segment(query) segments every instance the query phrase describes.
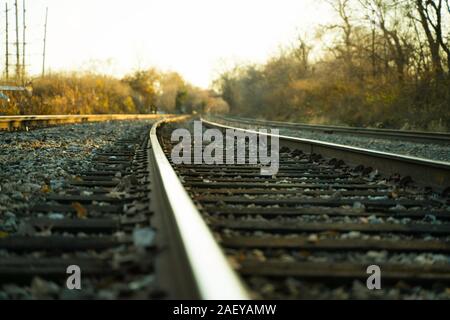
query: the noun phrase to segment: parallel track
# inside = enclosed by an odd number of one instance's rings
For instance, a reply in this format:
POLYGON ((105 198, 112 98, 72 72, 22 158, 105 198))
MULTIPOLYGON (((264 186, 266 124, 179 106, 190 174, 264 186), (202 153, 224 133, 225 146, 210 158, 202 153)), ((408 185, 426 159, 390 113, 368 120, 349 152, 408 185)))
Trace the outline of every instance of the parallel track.
MULTIPOLYGON (((310 154, 317 154, 330 159, 332 158, 344 161, 349 165, 370 167, 377 170, 386 177, 398 174, 402 175, 405 179, 410 178, 424 186, 434 188, 435 190, 447 192, 450 185, 450 164, 446 162, 431 160, 361 148, 315 140, 284 136, 279 135, 280 145, 290 148, 297 149, 310 154)), ((205 120, 202 121, 205 125, 223 129, 241 130, 245 132, 256 132, 252 130, 245 130, 205 120)))
POLYGON ((285 128, 295 130, 301 130, 314 131, 329 134, 340 134, 369 137, 381 139, 391 139, 414 142, 427 143, 443 144, 450 145, 450 133, 444 132, 436 132, 414 131, 402 130, 382 129, 340 126, 322 125, 316 125, 299 123, 275 121, 253 119, 240 117, 225 116, 215 116, 214 118, 238 124, 255 125, 264 127, 285 128))

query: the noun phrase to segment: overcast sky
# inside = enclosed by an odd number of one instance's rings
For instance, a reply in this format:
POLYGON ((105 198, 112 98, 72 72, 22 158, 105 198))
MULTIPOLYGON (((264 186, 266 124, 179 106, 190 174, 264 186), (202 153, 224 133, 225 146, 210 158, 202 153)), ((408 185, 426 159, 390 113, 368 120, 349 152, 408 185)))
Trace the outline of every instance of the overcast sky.
MULTIPOLYGON (((27 0, 27 62, 30 73, 39 73, 42 65, 42 44, 45 7, 49 7, 47 59, 47 67, 53 71, 65 70, 92 69, 97 65, 98 71, 120 76, 137 68, 144 68, 154 66, 164 70, 173 70, 178 72, 195 85, 207 87, 224 65, 231 65, 234 61, 249 62, 262 62, 277 51, 280 45, 287 44, 293 41, 298 33, 312 33, 316 24, 329 22, 332 15, 328 7, 320 1, 308 0, 129 0, 125 1, 109 0, 27 0)), ((15 42, 14 0, 8 0, 10 7, 10 42, 15 42)), ((4 16, 1 16, 0 23, 3 27, 1 38, 4 38, 4 16)), ((4 55, 3 39, 0 43, 0 52, 4 55)), ((11 44, 10 52, 15 53, 15 48, 11 44)), ((22 6, 22 0, 18 0, 20 11, 22 6)), ((0 2, 3 8, 5 0, 0 2)), ((1 64, 4 68, 4 57, 1 64)), ((14 62, 14 56, 9 60, 14 62)))

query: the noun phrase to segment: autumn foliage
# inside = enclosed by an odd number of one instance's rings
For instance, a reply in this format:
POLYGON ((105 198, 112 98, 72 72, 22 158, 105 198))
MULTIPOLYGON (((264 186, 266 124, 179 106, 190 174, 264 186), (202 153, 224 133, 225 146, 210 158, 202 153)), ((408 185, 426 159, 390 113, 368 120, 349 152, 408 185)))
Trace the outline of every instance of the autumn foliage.
POLYGON ((109 76, 90 73, 59 73, 33 79, 28 86, 29 92, 5 92, 11 100, 7 104, 4 100, 0 105, 0 114, 6 115, 49 114, 98 114, 121 113, 154 113, 159 111, 170 113, 214 111, 215 112, 224 112, 228 110, 227 104, 220 98, 215 96, 212 92, 195 87, 189 84, 177 73, 164 73, 154 69, 136 71, 120 79, 109 76))
POLYGON ((421 0, 399 1, 393 0, 327 0, 336 13, 336 24, 323 26, 301 37, 291 46, 282 50, 262 65, 239 65, 223 73, 216 81, 216 87, 230 107, 231 113, 235 114, 269 119, 302 122, 341 124, 346 125, 446 131, 450 129, 450 2, 442 0, 421 0))

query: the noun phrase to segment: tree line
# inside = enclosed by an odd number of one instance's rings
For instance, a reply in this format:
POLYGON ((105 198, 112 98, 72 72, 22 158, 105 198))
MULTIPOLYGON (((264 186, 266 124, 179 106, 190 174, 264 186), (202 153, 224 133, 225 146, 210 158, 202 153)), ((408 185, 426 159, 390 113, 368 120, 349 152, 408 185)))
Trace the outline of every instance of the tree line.
POLYGON ((215 82, 215 87, 229 105, 231 114, 304 122, 343 124, 348 125, 434 130, 446 131, 450 129, 450 0, 326 0, 337 16, 336 23, 321 26, 307 35, 299 37, 296 43, 283 49, 262 65, 239 65, 222 73, 215 82))
POLYGON ((177 113, 223 112, 228 109, 227 104, 214 92, 196 87, 188 83, 177 72, 163 72, 152 68, 147 70, 140 70, 132 73, 120 79, 110 76, 93 73, 57 73, 34 79, 27 87, 28 91, 12 92, 5 92, 9 98, 9 102, 4 99, 0 102, 0 115, 55 114, 96 114, 119 113, 154 113, 158 112, 177 113))

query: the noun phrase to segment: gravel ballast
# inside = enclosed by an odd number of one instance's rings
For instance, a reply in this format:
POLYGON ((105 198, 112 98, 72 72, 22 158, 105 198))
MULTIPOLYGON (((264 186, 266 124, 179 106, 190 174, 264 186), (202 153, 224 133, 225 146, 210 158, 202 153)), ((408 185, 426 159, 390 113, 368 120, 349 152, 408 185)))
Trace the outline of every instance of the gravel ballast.
POLYGON ((51 192, 57 193, 63 189, 64 181, 75 178, 77 173, 90 170, 92 165, 91 159, 99 149, 107 147, 120 137, 126 137, 127 132, 138 125, 143 126, 149 123, 148 121, 116 121, 112 122, 91 123, 62 126, 29 131, 13 132, 0 132, 0 221, 6 218, 6 225, 14 225, 14 216, 18 213, 24 212, 36 203, 44 199, 45 194, 51 192))
MULTIPOLYGON (((118 270, 124 261, 139 265, 149 257, 146 248, 152 243, 155 232, 146 222, 129 224, 129 231, 118 230, 113 233, 88 234, 81 232, 58 231, 51 228, 36 230, 28 228, 28 218, 42 218, 57 221, 63 219, 94 219, 125 218, 122 214, 126 214, 137 220, 147 218, 147 209, 137 202, 125 201, 122 210, 110 213, 102 213, 88 210, 81 204, 76 202, 78 210, 75 214, 65 210, 46 213, 37 211, 33 207, 37 204, 52 203, 45 199, 50 195, 66 197, 77 191, 69 182, 78 181, 83 173, 97 170, 95 160, 103 152, 116 149, 135 151, 141 141, 134 137, 147 133, 153 121, 114 121, 108 122, 79 124, 55 127, 25 132, 0 132, 0 147, 2 151, 0 155, 0 239, 31 237, 35 239, 54 236, 77 240, 96 237, 121 241, 119 245, 101 250, 82 250, 56 252, 44 249, 35 249, 23 252, 19 250, 0 249, 0 259, 4 262, 27 259, 31 262, 49 259, 67 259, 71 261, 108 261, 118 270), (130 140, 128 143, 116 144, 120 140, 130 140), (132 241, 122 242, 126 237, 130 237, 132 241)), ((64 277, 56 279, 37 276, 33 276, 30 282, 16 282, 12 279, 3 279, 0 283, 0 299, 89 299, 154 298, 149 294, 160 294, 155 284, 155 275, 148 270, 144 273, 125 273, 119 282, 111 278, 82 276, 82 290, 71 290, 67 288, 64 277)), ((119 182, 118 187, 103 195, 112 199, 132 197, 141 194, 131 190, 131 184, 127 188, 128 175, 121 176, 120 171, 115 176, 119 182)), ((94 188, 79 188, 79 196, 94 196, 94 188)), ((144 182, 136 178, 133 187, 140 188, 144 182)), ((93 205, 100 207, 106 203, 94 200, 93 205)), ((133 162, 134 170, 137 174, 137 162, 133 162)), ((116 160, 117 156, 112 155, 108 160, 116 160)))

